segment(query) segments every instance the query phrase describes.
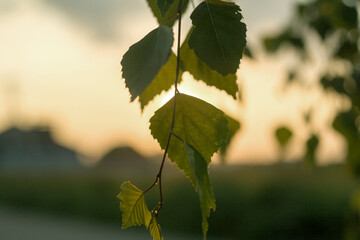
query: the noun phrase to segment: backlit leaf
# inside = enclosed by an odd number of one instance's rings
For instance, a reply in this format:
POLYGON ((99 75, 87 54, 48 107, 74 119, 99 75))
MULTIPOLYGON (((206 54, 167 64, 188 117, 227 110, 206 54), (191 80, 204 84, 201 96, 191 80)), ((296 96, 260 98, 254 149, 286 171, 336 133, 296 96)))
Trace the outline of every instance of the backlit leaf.
MULTIPOLYGON (((222 111, 200 99, 183 94, 177 94, 176 101, 176 118, 173 132, 184 141, 194 147, 204 158, 207 163, 209 163, 213 154, 218 151, 222 143, 226 140, 229 131, 228 127, 228 123, 222 111)), ((168 137, 171 127, 172 114, 173 112, 174 98, 156 111, 154 115, 150 120, 150 128, 152 136, 158 141, 162 149, 165 149, 168 137)), ((172 137, 168 151, 168 155, 171 161, 176 163, 192 181, 195 185, 195 177, 187 160, 187 155, 185 151, 183 142, 176 137, 172 137)))
POLYGON ((231 73, 235 74, 239 66, 246 43, 246 26, 242 21, 241 9, 234 3, 217 0, 207 0, 198 5, 191 15, 192 22, 195 27, 189 39, 189 47, 194 50, 199 59, 224 76, 231 73))
POLYGON ((184 145, 187 155, 188 160, 192 171, 195 177, 197 191, 199 195, 202 212, 202 227, 204 239, 206 239, 206 235, 208 228, 208 224, 207 219, 210 215, 211 210, 215 211, 216 207, 215 201, 215 197, 210 183, 208 172, 208 164, 198 151, 196 151, 193 147, 186 143, 184 145))
POLYGON ((145 89, 149 86, 160 70, 163 65, 167 62, 170 56, 172 44, 174 39, 172 29, 166 26, 160 26, 152 31, 138 42, 131 46, 127 52, 125 53, 121 62, 122 68, 122 76, 125 80, 126 86, 128 87, 131 94, 131 102, 138 96, 142 94, 145 89))
POLYGON ((238 86, 236 82, 237 78, 235 74, 228 74, 226 77, 216 71, 211 69, 208 65, 201 61, 195 54, 193 50, 189 48, 188 41, 192 31, 190 31, 187 37, 181 46, 181 50, 180 54, 182 62, 183 70, 188 72, 193 75, 194 79, 203 81, 210 86, 214 86, 219 89, 225 91, 235 99, 236 99, 236 94, 238 91, 238 86))
MULTIPOLYGON (((139 101, 141 105, 141 109, 143 110, 148 103, 156 96, 160 94, 161 92, 169 90, 174 83, 175 79, 176 67, 176 57, 174 53, 172 53, 168 61, 165 65, 163 65, 159 72, 156 76, 151 83, 139 97, 139 101)), ((179 79, 178 81, 180 84, 181 80, 182 72, 181 70, 179 74, 179 79)))
POLYGON ((157 222, 155 217, 152 217, 150 222, 149 229, 150 233, 153 238, 153 240, 163 240, 163 237, 161 232, 161 228, 159 224, 157 222))
MULTIPOLYGON (((173 0, 172 4, 169 6, 167 10, 165 15, 163 15, 158 5, 159 0, 147 0, 147 2, 149 6, 157 20, 159 24, 164 25, 171 27, 173 26, 178 17, 177 16, 177 11, 179 4, 179 0, 173 0)), ((189 1, 190 0, 183 0, 182 12, 185 12, 187 8, 189 1)))
POLYGON ((120 201, 120 209, 122 212, 122 229, 127 228, 131 226, 142 225, 149 226, 152 216, 145 202, 144 195, 143 191, 137 188, 128 181, 121 184, 121 193, 117 196, 120 201))

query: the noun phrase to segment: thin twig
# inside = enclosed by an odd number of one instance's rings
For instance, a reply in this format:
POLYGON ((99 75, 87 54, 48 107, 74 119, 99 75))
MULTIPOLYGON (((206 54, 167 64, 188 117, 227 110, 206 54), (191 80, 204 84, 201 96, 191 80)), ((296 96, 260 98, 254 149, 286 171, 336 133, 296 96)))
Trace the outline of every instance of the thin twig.
POLYGON ((159 188, 160 200, 158 204, 155 208, 155 215, 157 219, 157 217, 163 205, 162 183, 162 173, 164 165, 170 144, 170 142, 172 135, 176 136, 178 139, 179 137, 173 133, 173 130, 175 125, 175 121, 176 105, 178 93, 179 93, 178 88, 178 83, 180 68, 180 47, 181 29, 182 7, 182 0, 180 0, 179 5, 177 10, 178 20, 179 18, 178 25, 178 30, 177 51, 177 56, 176 75, 174 85, 175 85, 174 96, 174 100, 172 116, 171 125, 166 147, 164 153, 161 164, 160 168, 156 176, 156 178, 153 184, 147 189, 143 192, 145 193, 154 187, 157 183, 159 184, 159 188))

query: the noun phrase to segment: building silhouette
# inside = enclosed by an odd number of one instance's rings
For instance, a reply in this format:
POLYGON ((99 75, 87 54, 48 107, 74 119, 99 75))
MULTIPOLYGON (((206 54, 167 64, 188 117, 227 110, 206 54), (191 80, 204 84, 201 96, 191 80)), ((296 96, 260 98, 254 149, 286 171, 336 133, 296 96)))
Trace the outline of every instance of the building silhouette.
POLYGON ((18 170, 67 170, 79 168, 82 166, 78 160, 76 152, 60 145, 56 143, 53 139, 49 128, 35 128, 28 130, 23 130, 16 127, 12 127, 0 134, 0 169, 5 170, 9 169, 18 170))

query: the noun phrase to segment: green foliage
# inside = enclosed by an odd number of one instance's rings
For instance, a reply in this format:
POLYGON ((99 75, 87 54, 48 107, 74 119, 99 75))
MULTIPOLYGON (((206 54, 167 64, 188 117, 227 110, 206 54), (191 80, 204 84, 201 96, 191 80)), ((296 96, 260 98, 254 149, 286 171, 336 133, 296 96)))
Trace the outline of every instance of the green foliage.
POLYGON ((283 126, 276 129, 275 134, 277 140, 281 148, 284 149, 288 143, 292 136, 292 131, 288 128, 284 126, 283 126))
POLYGON ((338 50, 336 51, 335 56, 341 59, 347 59, 357 61, 359 61, 355 58, 358 58, 357 52, 358 50, 357 42, 354 40, 348 39, 344 37, 341 41, 340 41, 338 50))
MULTIPOLYGON (((174 53, 172 53, 168 61, 165 65, 163 65, 159 72, 149 85, 139 97, 139 101, 141 106, 142 111, 153 98, 163 92, 168 90, 173 86, 174 82, 174 76, 173 72, 176 67, 176 57, 174 53)), ((180 71, 179 76, 183 75, 180 71)), ((180 76, 179 82, 181 82, 181 78, 180 76)))
POLYGON ((207 219, 210 215, 211 208, 214 211, 216 207, 215 198, 210 182, 208 174, 208 164, 201 154, 188 144, 184 142, 184 145, 186 152, 189 164, 193 173, 195 177, 196 186, 200 199, 201 206, 202 212, 202 227, 203 231, 204 239, 206 239, 206 235, 208 228, 208 224, 207 219))
POLYGON ((156 218, 149 210, 146 204, 144 196, 144 192, 137 188, 128 181, 127 181, 122 184, 120 193, 117 198, 120 200, 120 209, 122 212, 122 228, 124 229, 133 226, 140 225, 144 225, 148 229, 154 240, 163 240, 160 225, 157 223, 156 218))
MULTIPOLYGON (((147 0, 147 2, 149 6, 157 20, 159 24, 162 24, 171 27, 173 26, 177 18, 176 14, 178 9, 179 3, 180 0, 173 0, 171 4, 168 4, 172 1, 166 0, 147 0), (159 3, 160 2, 168 2, 167 7, 166 14, 164 15, 162 14, 162 10, 160 10, 159 3)), ((185 12, 187 8, 189 1, 190 0, 183 0, 182 8, 182 12, 185 12)))
POLYGON ((339 29, 346 30, 351 30, 357 28, 357 22, 358 16, 357 11, 355 5, 355 1, 351 0, 347 2, 354 2, 348 5, 343 2, 345 1, 337 0, 318 0, 307 3, 298 5, 298 15, 311 27, 320 35, 322 39, 325 39, 329 34, 333 33, 339 29))
POLYGON ((152 216, 145 202, 144 195, 143 191, 137 188, 128 181, 122 184, 120 194, 117 196, 120 201, 120 209, 122 212, 122 228, 127 228, 133 226, 140 225, 144 225, 148 228, 151 220, 152 220, 152 216))
POLYGON ((118 196, 118 198, 120 201, 120 209, 123 213, 122 218, 122 228, 127 228, 132 226, 141 225, 149 226, 151 219, 151 214, 145 203, 144 192, 139 189, 133 185, 128 181, 121 184, 121 191, 118 196))
POLYGON ((171 28, 174 24, 175 20, 179 19, 178 32, 181 32, 181 15, 186 10, 189 0, 147 0, 148 4, 160 25, 141 40, 130 47, 123 57, 122 64, 123 77, 131 95, 131 102, 138 97, 142 110, 156 96, 174 86, 174 97, 167 103, 155 112, 154 116, 150 120, 150 126, 151 134, 165 151, 159 171, 153 184, 144 193, 128 182, 123 184, 122 191, 119 196, 121 203, 120 208, 123 213, 123 227, 144 224, 149 230, 154 239, 162 239, 157 217, 163 205, 163 197, 161 183, 163 166, 167 155, 188 177, 199 194, 202 213, 202 225, 204 240, 208 229, 208 220, 211 211, 216 208, 214 195, 212 191, 208 174, 208 166, 214 153, 220 150, 220 155, 224 156, 232 138, 241 126, 237 121, 227 116, 220 110, 205 101, 181 93, 177 86, 182 79, 182 73, 186 71, 193 75, 195 79, 225 91, 236 100, 238 89, 236 73, 246 45, 246 26, 243 22, 240 7, 233 3, 217 0, 208 0, 199 4, 190 16, 194 26, 180 48, 180 33, 178 37, 177 57, 171 50, 173 43, 173 32, 171 28), (147 208, 144 199, 144 194, 157 185, 159 186, 160 200, 158 204, 151 213, 147 208))
POLYGON ((306 144, 306 153, 304 157, 305 162, 312 166, 315 166, 316 162, 316 151, 318 147, 319 141, 318 137, 317 136, 313 134, 307 141, 306 144))
POLYGON ((193 12, 190 17, 194 26, 195 26, 189 39, 189 47, 194 50, 199 59, 223 75, 231 74, 235 74, 243 54, 244 49, 246 45, 246 25, 241 22, 242 18, 240 7, 233 3, 216 0, 206 0, 200 4, 193 12))
POLYGON ((157 222, 156 217, 153 216, 151 219, 150 223, 149 228, 150 233, 153 238, 153 240, 163 240, 163 237, 161 232, 161 228, 159 224, 157 222))
POLYGON ((150 120, 150 128, 152 136, 158 141, 162 149, 165 149, 167 145, 168 135, 171 128, 173 106, 175 98, 177 102, 175 115, 177 119, 174 126, 173 133, 181 139, 175 138, 171 139, 168 151, 169 158, 190 178, 194 185, 196 185, 195 177, 187 159, 183 141, 192 146, 203 156, 207 163, 210 163, 212 155, 217 152, 224 141, 226 141, 229 132, 228 123, 223 112, 202 100, 183 94, 179 94, 155 112, 154 116, 150 120))
POLYGON ((235 99, 236 99, 236 94, 239 90, 236 81, 238 77, 234 74, 228 74, 226 77, 216 71, 211 69, 208 65, 203 62, 195 55, 194 50, 190 49, 188 43, 189 38, 192 32, 191 30, 187 36, 181 47, 181 58, 183 66, 183 70, 189 72, 195 78, 193 79, 199 80, 204 82, 210 86, 214 86, 219 89, 225 91, 235 99))
MULTIPOLYGON (((277 52, 284 45, 290 46, 296 49, 298 54, 304 62, 304 66, 310 64, 314 64, 311 59, 305 59, 302 57, 307 56, 309 49, 313 49, 313 36, 317 36, 320 43, 315 46, 325 51, 330 54, 322 59, 326 63, 326 67, 319 72, 318 80, 325 91, 330 91, 348 99, 351 104, 351 110, 344 112, 343 108, 334 119, 333 128, 339 132, 346 140, 348 145, 348 150, 346 159, 353 172, 360 175, 360 135, 357 125, 360 118, 360 76, 359 72, 360 66, 359 44, 360 38, 359 5, 359 0, 315 0, 313 1, 304 1, 297 4, 297 10, 294 15, 292 20, 278 35, 269 37, 264 39, 264 45, 269 53, 277 52), (339 62, 347 66, 344 71, 338 71, 339 68, 333 66, 340 66, 339 62)), ((298 72, 302 71, 301 64, 296 66, 298 72)), ((293 80, 301 81, 300 77, 293 80)), ((312 108, 316 111, 316 106, 312 108)), ((319 87, 315 84, 314 88, 319 87)), ((304 157, 307 159, 309 155, 304 157)))
POLYGON ((123 75, 122 75, 131 94, 131 101, 135 100, 135 98, 142 94, 145 89, 147 88, 158 73, 163 65, 167 62, 170 56, 173 43, 173 33, 171 28, 164 26, 160 26, 148 34, 141 40, 129 48, 129 50, 125 53, 121 62, 123 75))

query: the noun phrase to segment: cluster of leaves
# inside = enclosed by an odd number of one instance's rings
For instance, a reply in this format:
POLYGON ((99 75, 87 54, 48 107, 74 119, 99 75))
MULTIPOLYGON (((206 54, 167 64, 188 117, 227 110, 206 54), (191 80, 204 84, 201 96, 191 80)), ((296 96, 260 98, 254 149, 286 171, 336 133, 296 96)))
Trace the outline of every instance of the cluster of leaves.
POLYGON ((238 89, 236 73, 240 63, 246 43, 246 26, 242 21, 241 9, 235 3, 218 0, 207 0, 200 3, 193 11, 190 17, 193 25, 184 41, 180 47, 181 18, 182 14, 187 8, 189 0, 147 0, 148 4, 160 26, 153 30, 142 39, 131 46, 121 59, 122 75, 131 95, 131 102, 138 98, 142 111, 148 103, 163 91, 167 91, 173 86, 175 87, 174 96, 171 100, 155 112, 150 121, 150 128, 152 136, 157 140, 164 151, 163 161, 154 183, 147 190, 142 191, 128 182, 122 184, 119 196, 122 214, 123 228, 138 225, 146 225, 154 239, 163 239, 157 219, 160 210, 163 205, 161 183, 161 177, 162 169, 166 155, 181 169, 190 180, 199 195, 202 214, 202 229, 205 240, 208 227, 207 219, 210 215, 211 210, 216 210, 215 197, 209 180, 208 167, 214 153, 219 152, 225 154, 232 137, 240 127, 240 123, 212 105, 200 99, 180 93, 177 84, 182 80, 181 76, 184 72, 188 72, 196 79, 224 91, 236 100, 238 89), (147 207, 144 196, 146 192, 152 189, 155 185, 159 185, 160 203, 151 212, 147 207), (178 48, 177 55, 171 50, 174 40, 172 27, 178 19, 178 48))
MULTIPOLYGON (((359 12, 359 2, 355 0, 315 0, 298 4, 294 19, 282 32, 275 36, 268 37, 264 39, 264 46, 269 53, 275 53, 281 50, 285 46, 295 49, 304 61, 309 60, 309 49, 308 45, 313 43, 309 36, 316 36, 319 41, 328 53, 327 59, 323 60, 327 63, 327 67, 320 73, 319 82, 325 91, 329 91, 345 97, 350 101, 351 105, 350 109, 339 112, 333 122, 333 128, 344 136, 348 144, 347 162, 355 174, 360 174, 360 130, 359 126, 360 114, 360 55, 359 51, 360 37, 359 12), (348 70, 345 72, 337 71, 336 66, 340 62, 345 64, 348 70), (328 44, 336 39, 336 44, 328 44)), ((309 138, 306 144, 307 152, 304 159, 314 165, 316 149, 319 143, 319 138, 315 132, 309 138)), ((289 70, 289 81, 294 81, 297 77, 296 71, 289 70)), ((297 71, 302 71, 299 66, 297 71)))

